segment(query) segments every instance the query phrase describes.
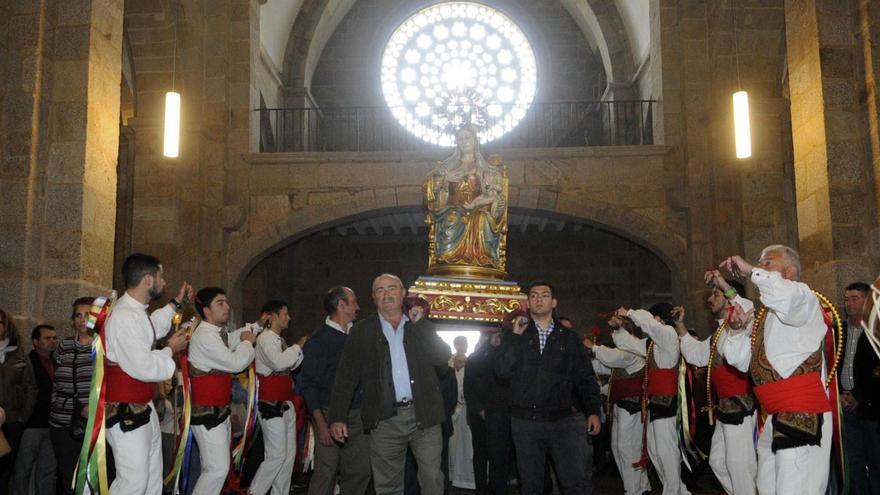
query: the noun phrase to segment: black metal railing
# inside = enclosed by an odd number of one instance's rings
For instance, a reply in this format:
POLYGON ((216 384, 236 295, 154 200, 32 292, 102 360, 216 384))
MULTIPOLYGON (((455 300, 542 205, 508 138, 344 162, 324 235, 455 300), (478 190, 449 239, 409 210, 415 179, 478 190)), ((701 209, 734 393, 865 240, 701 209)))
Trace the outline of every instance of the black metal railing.
MULTIPOLYGON (((438 112, 434 109, 421 109, 421 117, 417 117, 415 112, 405 112, 389 107, 352 107, 348 108, 296 108, 260 109, 261 135, 261 151, 301 152, 306 151, 403 151, 431 149, 437 147, 420 139, 404 128, 393 114, 407 115, 405 123, 427 122, 438 112)), ((485 145, 488 149, 515 148, 568 147, 653 144, 653 122, 654 100, 629 100, 625 101, 602 101, 535 103, 528 106, 523 117, 509 132, 485 145)), ((499 108, 501 118, 487 117, 485 129, 504 124, 506 119, 511 119, 515 107, 499 108)))

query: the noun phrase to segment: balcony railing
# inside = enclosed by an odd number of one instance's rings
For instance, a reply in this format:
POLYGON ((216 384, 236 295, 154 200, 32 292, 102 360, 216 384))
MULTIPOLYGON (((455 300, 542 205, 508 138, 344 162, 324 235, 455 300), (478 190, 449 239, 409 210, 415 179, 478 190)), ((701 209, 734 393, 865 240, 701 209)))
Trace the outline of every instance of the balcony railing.
MULTIPOLYGON (((408 132, 394 117, 389 107, 353 107, 349 108, 287 108, 258 110, 261 124, 261 151, 272 152, 348 151, 352 152, 425 150, 437 147, 425 142, 408 132)), ((522 120, 509 133, 483 146, 489 149, 514 148, 569 147, 653 144, 653 122, 654 100, 631 100, 627 101, 603 101, 532 103, 522 120)), ((488 128, 499 121, 490 117, 486 120, 488 128)))

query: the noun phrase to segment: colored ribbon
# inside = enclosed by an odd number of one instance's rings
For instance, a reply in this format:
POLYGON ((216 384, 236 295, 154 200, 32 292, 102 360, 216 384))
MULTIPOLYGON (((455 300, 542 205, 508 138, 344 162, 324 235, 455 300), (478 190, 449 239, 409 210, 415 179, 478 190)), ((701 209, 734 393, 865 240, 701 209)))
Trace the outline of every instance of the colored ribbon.
POLYGON ((192 434, 190 426, 191 416, 191 386, 188 368, 187 352, 183 351, 180 357, 180 369, 182 398, 183 402, 180 420, 180 433, 177 440, 175 460, 171 470, 163 480, 166 486, 173 482, 172 490, 174 494, 185 492, 188 484, 188 471, 192 440, 192 434))
POLYGON ((105 339, 104 326, 107 318, 111 312, 116 299, 116 293, 114 292, 108 297, 100 297, 95 300, 90 308, 87 323, 88 328, 96 332, 96 336, 93 342, 92 353, 93 370, 89 394, 88 417, 85 429, 86 435, 81 448, 78 462, 73 481, 73 487, 77 495, 83 494, 87 486, 91 493, 99 495, 110 493, 107 472, 105 410, 106 397, 105 370, 105 339))
POLYGON ((252 437, 257 421, 258 383, 255 370, 255 362, 252 362, 248 369, 247 375, 248 381, 247 391, 248 397, 246 420, 241 437, 232 452, 232 457, 233 467, 235 471, 241 471, 244 461, 248 439, 252 437))

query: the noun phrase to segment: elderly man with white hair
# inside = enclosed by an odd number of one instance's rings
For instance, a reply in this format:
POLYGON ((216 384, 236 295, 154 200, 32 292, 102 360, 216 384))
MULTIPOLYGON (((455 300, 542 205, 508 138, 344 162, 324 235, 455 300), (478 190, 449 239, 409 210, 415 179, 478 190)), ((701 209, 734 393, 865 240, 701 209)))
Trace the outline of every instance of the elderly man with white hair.
MULTIPOLYGON (((772 244, 763 250, 757 268, 738 256, 731 256, 720 265, 738 276, 748 276, 757 288, 766 311, 757 316, 758 320, 754 326, 745 326, 739 331, 731 330, 723 349, 727 362, 742 371, 750 373, 755 384, 754 393, 768 415, 757 445, 758 462, 757 489, 760 494, 782 494, 795 493, 823 495, 828 485, 832 428, 831 405, 825 383, 831 364, 825 362, 822 343, 828 331, 819 299, 807 285, 799 281, 801 268, 798 253, 790 247, 772 244)), ((748 320, 750 315, 738 307, 731 319, 740 323, 748 320)))

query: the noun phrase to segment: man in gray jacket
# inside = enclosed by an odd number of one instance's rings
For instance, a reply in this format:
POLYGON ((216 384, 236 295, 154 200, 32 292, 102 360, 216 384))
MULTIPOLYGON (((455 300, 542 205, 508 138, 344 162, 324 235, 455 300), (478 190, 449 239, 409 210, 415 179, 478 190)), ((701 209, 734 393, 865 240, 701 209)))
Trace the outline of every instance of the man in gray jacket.
POLYGON ((362 417, 365 430, 370 433, 371 462, 376 495, 402 494, 404 487, 404 469, 407 446, 411 449, 417 461, 419 482, 423 495, 443 495, 444 480, 440 467, 442 443, 440 425, 444 419, 443 401, 439 389, 435 366, 445 366, 450 356, 450 349, 437 335, 431 323, 424 319, 412 324, 402 312, 402 302, 406 292, 400 279, 396 275, 382 274, 373 281, 372 295, 379 312, 353 326, 345 343, 337 372, 328 415, 331 433, 336 441, 344 443, 348 434, 346 422, 352 397, 359 386, 363 391, 362 417))

